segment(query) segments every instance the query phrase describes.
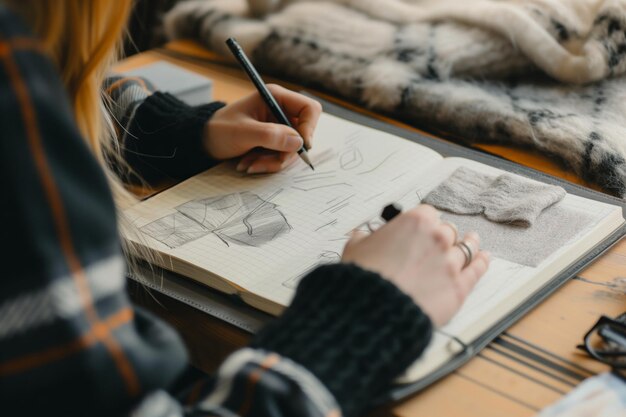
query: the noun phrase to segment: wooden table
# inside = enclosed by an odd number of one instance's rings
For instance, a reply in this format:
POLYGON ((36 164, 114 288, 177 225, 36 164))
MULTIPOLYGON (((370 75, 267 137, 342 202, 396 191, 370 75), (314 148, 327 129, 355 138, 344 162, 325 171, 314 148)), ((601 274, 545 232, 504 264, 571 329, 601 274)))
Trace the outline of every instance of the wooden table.
MULTIPOLYGON (((604 366, 589 359, 574 348, 601 314, 615 316, 626 310, 626 240, 623 240, 508 330, 467 364, 449 376, 420 393, 399 404, 390 405, 374 413, 383 416, 411 416, 522 417, 534 415, 536 411, 556 401, 584 378, 605 370, 604 366)), ((249 334, 181 303, 159 294, 149 294, 135 287, 130 291, 134 301, 150 309, 177 328, 187 342, 194 365, 208 373, 212 373, 223 358, 249 341, 249 334)), ((178 41, 168 44, 165 48, 136 55, 120 63, 116 68, 121 71, 134 69, 158 60, 166 60, 207 76, 214 81, 213 99, 231 102, 255 90, 241 71, 191 42, 178 41)), ((589 185, 543 156, 521 149, 490 145, 477 145, 481 149, 579 184, 589 185)), ((379 117, 371 112, 343 103, 348 107, 379 117)), ((338 101, 330 95, 319 94, 326 99, 338 101)))

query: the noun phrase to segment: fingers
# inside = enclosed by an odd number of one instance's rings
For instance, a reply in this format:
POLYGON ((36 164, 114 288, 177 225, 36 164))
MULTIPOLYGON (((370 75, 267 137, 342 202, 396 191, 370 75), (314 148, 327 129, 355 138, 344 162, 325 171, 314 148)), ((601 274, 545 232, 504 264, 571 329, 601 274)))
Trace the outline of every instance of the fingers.
POLYGON ((402 213, 396 216, 386 224, 379 229, 381 231, 386 230, 391 237, 397 250, 402 250, 401 247, 405 248, 417 262, 429 253, 436 251, 439 245, 435 241, 435 231, 440 225, 440 212, 428 205, 422 205, 402 213))
POLYGON ((274 85, 269 86, 295 128, 276 123, 271 112, 258 93, 254 94, 218 110, 206 125, 204 136, 204 142, 207 152, 215 159, 228 159, 241 156, 257 148, 262 148, 286 154, 294 153, 304 146, 310 148, 314 130, 321 114, 321 104, 307 97, 274 85))
POLYGON ((359 253, 358 247, 360 243, 371 235, 363 231, 352 231, 350 238, 344 247, 342 255, 342 261, 347 263, 354 262, 359 253))
POLYGON ((427 228, 433 227, 439 225, 441 213, 430 205, 422 204, 396 217, 403 219, 403 221, 409 222, 416 228, 427 226, 427 228))
POLYGON ((297 152, 303 144, 303 140, 299 133, 287 126, 273 123, 269 123, 257 121, 249 121, 245 127, 245 131, 241 133, 240 143, 242 154, 256 148, 261 148, 278 152, 291 153, 297 152))
POLYGON ((235 169, 240 172, 245 172, 248 174, 260 174, 277 172, 285 168, 294 162, 297 159, 298 153, 270 153, 260 151, 262 152, 252 152, 242 158, 235 169))
POLYGON ((361 241, 369 236, 370 236, 370 234, 364 231, 360 231, 356 230, 352 232, 351 233, 350 238, 348 242, 346 243, 344 251, 345 250, 349 248, 350 248, 361 241))
POLYGON ((481 250, 474 258, 472 262, 465 268, 461 272, 458 280, 458 284, 460 288, 461 297, 465 298, 474 287, 479 280, 487 271, 490 261, 490 254, 481 250))
POLYGON ((436 243, 440 245, 444 249, 448 249, 457 242, 458 236, 458 230, 455 225, 446 221, 442 221, 439 225, 433 232, 433 236, 436 243))
MULTIPOLYGON (((451 266, 454 271, 461 271, 465 267, 470 266, 466 264, 468 259, 466 254, 462 248, 458 245, 454 245, 450 250, 449 254, 450 258, 450 262, 451 266)), ((468 246, 471 252, 472 258, 476 256, 479 252, 480 246, 480 240, 478 235, 473 232, 467 233, 462 241, 468 246)), ((473 262, 473 259, 469 260, 473 262)))
POLYGON ((275 153, 265 152, 262 150, 255 150, 257 151, 252 151, 243 156, 237 164, 236 169, 239 172, 246 172, 249 168, 255 161, 264 156, 274 156, 275 159, 279 155, 275 153))
POLYGON ((322 112, 322 107, 320 103, 310 98, 298 93, 289 90, 274 84, 269 84, 268 88, 277 100, 282 108, 286 113, 288 117, 298 119, 297 129, 304 139, 306 148, 309 149, 312 145, 313 134, 319 119, 322 112))
POLYGON ((433 207, 428 205, 420 205, 420 206, 402 213, 398 215, 386 224, 383 228, 389 228, 393 229, 396 236, 406 239, 406 243, 409 244, 413 252, 421 252, 424 246, 433 247, 435 239, 434 232, 440 225, 440 212, 433 207))

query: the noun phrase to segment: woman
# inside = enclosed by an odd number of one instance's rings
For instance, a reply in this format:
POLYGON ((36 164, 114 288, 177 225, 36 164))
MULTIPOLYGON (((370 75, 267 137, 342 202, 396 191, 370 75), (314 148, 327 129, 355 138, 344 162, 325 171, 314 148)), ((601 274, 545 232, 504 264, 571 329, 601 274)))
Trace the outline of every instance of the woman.
MULTIPOLYGON (((440 221, 436 211, 425 205, 401 215, 371 235, 357 235, 347 244, 341 264, 318 268, 303 280, 289 309, 253 339, 250 346, 231 355, 214 378, 200 381, 184 393, 167 393, 187 363, 184 348, 178 336, 159 320, 131 305, 124 291, 124 267, 112 195, 123 205, 131 198, 120 183, 120 173, 128 181, 142 177, 151 181, 185 177, 222 159, 241 157, 238 169, 250 172, 276 172, 292 159, 302 142, 294 130, 270 123, 264 104, 256 94, 228 106, 218 103, 192 108, 164 93, 151 94, 146 83, 109 80, 105 87, 109 114, 101 98, 103 80, 121 37, 131 2, 102 0, 5 0, 0 6, 0 114, 2 130, 2 179, 8 198, 2 208, 5 246, 2 251, 4 273, 0 282, 0 405, 3 415, 118 415, 157 416, 194 415, 357 415, 372 397, 382 392, 401 371, 424 351, 433 329, 449 320, 489 264, 474 234, 464 238, 477 254, 467 266, 464 253, 455 245, 455 229, 440 221), (272 155, 251 153, 257 146, 278 151, 272 155)), ((321 108, 314 101, 278 87, 271 87, 306 141, 310 141, 321 108)))

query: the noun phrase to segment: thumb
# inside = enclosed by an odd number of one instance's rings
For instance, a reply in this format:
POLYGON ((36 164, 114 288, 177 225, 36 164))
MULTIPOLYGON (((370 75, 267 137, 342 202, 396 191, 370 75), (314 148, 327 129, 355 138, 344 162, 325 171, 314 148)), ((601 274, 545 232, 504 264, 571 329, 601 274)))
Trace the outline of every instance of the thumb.
POLYGON ((299 150, 303 143, 302 137, 293 129, 287 126, 274 123, 267 123, 255 121, 251 124, 251 128, 246 138, 250 149, 257 147, 261 147, 267 149, 287 153, 293 153, 299 150))
POLYGON ((350 233, 350 238, 346 244, 345 247, 350 247, 356 244, 357 244, 369 236, 371 234, 364 231, 355 230, 350 233))

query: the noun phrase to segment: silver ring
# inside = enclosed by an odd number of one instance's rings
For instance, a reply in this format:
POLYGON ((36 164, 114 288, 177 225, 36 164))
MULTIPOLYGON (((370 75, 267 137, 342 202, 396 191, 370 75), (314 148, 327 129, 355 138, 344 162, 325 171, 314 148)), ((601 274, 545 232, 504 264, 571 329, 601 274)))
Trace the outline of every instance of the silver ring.
POLYGON ((460 241, 455 245, 462 251, 465 256, 465 262, 462 268, 466 268, 472 262, 474 255, 471 246, 464 241, 460 241))

